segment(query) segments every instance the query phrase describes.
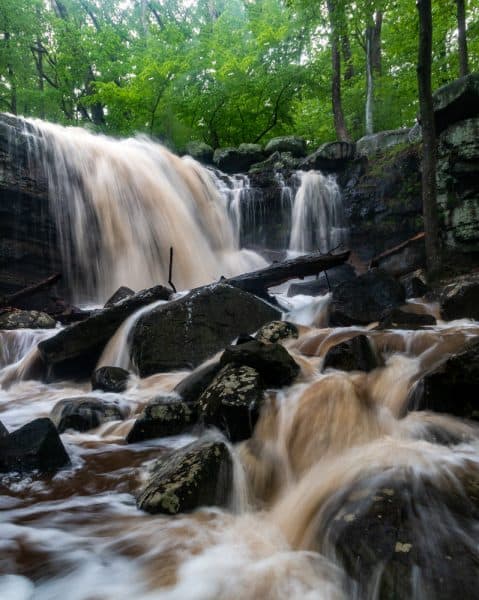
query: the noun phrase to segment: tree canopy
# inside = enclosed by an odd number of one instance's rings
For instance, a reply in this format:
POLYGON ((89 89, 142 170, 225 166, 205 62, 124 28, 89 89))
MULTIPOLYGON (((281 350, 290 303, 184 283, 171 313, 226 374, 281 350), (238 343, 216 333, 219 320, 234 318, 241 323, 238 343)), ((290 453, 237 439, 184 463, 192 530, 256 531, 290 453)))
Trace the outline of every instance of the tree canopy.
MULTIPOLYGON (((0 0, 0 110, 39 117, 67 124, 84 125, 118 136, 143 131, 180 150, 189 140, 200 139, 216 147, 248 142, 264 142, 276 135, 293 133, 304 136, 312 145, 337 138, 330 97, 333 72, 332 48, 335 44, 345 128, 353 140, 372 129, 376 131, 411 125, 418 110, 415 68, 418 44, 418 18, 414 0, 317 0, 145 0, 0 0)), ((457 0, 432 0, 434 26, 432 83, 435 88, 459 76, 457 0)), ((479 69, 479 6, 471 1, 464 3, 470 70, 479 69)))

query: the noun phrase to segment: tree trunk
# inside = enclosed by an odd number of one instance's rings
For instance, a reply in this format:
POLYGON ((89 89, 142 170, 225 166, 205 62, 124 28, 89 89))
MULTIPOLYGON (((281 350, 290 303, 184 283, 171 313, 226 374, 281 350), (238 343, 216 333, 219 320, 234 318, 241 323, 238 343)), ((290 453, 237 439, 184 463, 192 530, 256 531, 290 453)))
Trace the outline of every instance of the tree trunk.
POLYGON ((459 57, 459 71, 460 77, 467 75, 469 73, 467 41, 466 32, 465 4, 465 0, 456 0, 457 12, 458 35, 459 57))
POLYGON ((381 41, 382 29, 383 15, 382 11, 377 11, 374 18, 374 24, 372 32, 371 46, 371 64, 373 69, 378 75, 382 75, 382 58, 381 41))
POLYGON ((365 131, 366 135, 370 135, 374 133, 373 116, 374 90, 373 67, 373 50, 374 26, 368 26, 366 32, 366 94, 365 117, 365 131))
POLYGON ((417 7, 419 15, 419 47, 417 71, 421 125, 422 125, 423 148, 422 171, 422 194, 427 267, 430 274, 434 274, 438 272, 441 266, 441 252, 439 236, 438 214, 436 196, 436 139, 433 106, 431 83, 432 51, 432 23, 431 0, 417 0, 417 7))
POLYGON ((341 47, 343 58, 345 64, 344 77, 344 81, 348 81, 354 77, 355 73, 350 42, 348 34, 346 32, 341 35, 341 47))
POLYGON ((342 108, 341 91, 341 60, 340 55, 338 30, 336 20, 336 9, 334 0, 327 0, 327 6, 330 23, 330 35, 332 66, 332 106, 335 130, 338 140, 343 141, 350 141, 350 137, 346 125, 342 108))

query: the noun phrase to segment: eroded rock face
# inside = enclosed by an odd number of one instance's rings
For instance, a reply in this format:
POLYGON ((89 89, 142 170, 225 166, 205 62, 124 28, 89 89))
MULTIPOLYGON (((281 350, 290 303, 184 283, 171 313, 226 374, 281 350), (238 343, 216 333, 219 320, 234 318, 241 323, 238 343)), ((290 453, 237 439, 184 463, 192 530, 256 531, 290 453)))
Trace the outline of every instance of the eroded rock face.
POLYGON ((36 311, 11 310, 0 313, 0 329, 10 330, 27 328, 34 329, 50 329, 56 327, 56 321, 48 315, 42 312, 36 311))
POLYGON ((247 342, 238 346, 228 346, 221 357, 220 362, 223 365, 231 364, 250 367, 256 370, 260 374, 261 378, 266 385, 274 387, 279 387, 291 384, 299 373, 300 369, 298 365, 284 347, 279 344, 266 344, 256 340, 255 341, 247 342))
POLYGON ((92 374, 91 382, 93 391, 97 389, 107 392, 120 393, 126 390, 130 373, 126 370, 119 367, 109 366, 97 368, 92 374))
POLYGON ((443 292, 440 299, 441 309, 442 315, 445 320, 451 320, 465 318, 479 320, 479 281, 466 281, 455 283, 446 287, 443 292))
POLYGON ((298 328, 295 324, 285 321, 273 321, 260 328, 255 337, 257 341, 264 343, 275 343, 281 340, 292 339, 298 338, 299 334, 298 328))
POLYGON ((188 368, 193 368, 222 349, 236 337, 242 333, 252 333, 265 323, 279 317, 279 311, 253 295, 225 284, 215 284, 194 291, 180 299, 154 309, 139 320, 133 335, 132 348, 132 358, 142 377, 155 373, 188 368))
POLYGON ((226 433, 229 439, 235 442, 250 438, 259 415, 260 408, 263 401, 263 387, 259 373, 254 369, 248 366, 231 364, 223 367, 203 393, 198 402, 200 419, 205 425, 217 427, 226 433))
POLYGON ((92 397, 79 397, 77 398, 69 398, 61 400, 53 407, 50 416, 59 433, 61 433, 68 429, 73 429, 81 432, 93 429, 108 421, 122 420, 125 415, 116 404, 108 402, 92 397))
POLYGON ((460 121, 463 121, 475 116, 479 113, 479 73, 472 73, 443 86, 434 92, 433 97, 433 104, 436 129, 436 133, 439 134, 449 127, 460 121))
POLYGON ((168 398, 161 397, 151 400, 146 406, 128 434, 126 439, 127 443, 134 443, 148 439, 176 435, 180 434, 190 428, 197 420, 198 413, 196 404, 187 403, 176 398, 168 398))
POLYGON ((164 458, 158 460, 153 468, 151 476, 146 485, 140 492, 137 498, 137 504, 140 509, 153 514, 160 513, 171 515, 191 511, 202 506, 225 506, 229 499, 232 482, 233 469, 231 456, 225 443, 218 441, 211 441, 199 440, 181 449, 175 451, 164 458))
POLYGON ((69 464, 70 460, 57 431, 52 421, 47 418, 38 418, 6 436, 0 438, 0 472, 16 471, 23 472, 38 470, 45 472, 55 471, 69 464))
POLYGON ((367 336, 361 334, 353 337, 330 348, 325 357, 323 365, 323 369, 332 368, 347 371, 363 371, 368 372, 381 365, 381 363, 376 352, 367 336))

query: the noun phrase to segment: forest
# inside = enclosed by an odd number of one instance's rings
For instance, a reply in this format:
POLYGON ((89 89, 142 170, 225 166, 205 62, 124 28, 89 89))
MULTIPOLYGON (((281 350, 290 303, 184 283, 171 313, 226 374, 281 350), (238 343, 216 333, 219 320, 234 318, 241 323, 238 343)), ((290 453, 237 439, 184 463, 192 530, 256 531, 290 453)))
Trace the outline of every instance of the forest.
MULTIPOLYGON (((84 126, 119 137, 141 131, 180 151, 191 140, 201 140, 215 147, 267 141, 274 136, 293 133, 304 137, 311 147, 333 139, 357 139, 368 133, 413 125, 418 111, 416 65, 418 46, 418 16, 414 0, 261 0, 197 0, 0 0, 0 111, 36 117, 64 124, 84 126)), ((463 74, 458 51, 458 8, 465 12, 470 71, 479 70, 479 5, 471 1, 433 0, 433 90, 463 74)))

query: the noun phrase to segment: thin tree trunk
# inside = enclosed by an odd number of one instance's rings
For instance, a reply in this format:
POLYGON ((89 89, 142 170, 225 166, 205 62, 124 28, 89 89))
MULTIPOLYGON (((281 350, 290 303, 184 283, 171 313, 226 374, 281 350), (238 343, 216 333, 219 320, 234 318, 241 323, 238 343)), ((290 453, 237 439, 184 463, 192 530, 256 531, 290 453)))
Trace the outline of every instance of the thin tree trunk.
POLYGON ((459 69, 460 77, 467 75, 469 73, 466 29, 465 6, 465 0, 456 0, 457 12, 458 34, 459 58, 459 69))
POLYGON ((381 41, 382 29, 383 15, 382 11, 377 11, 375 14, 371 42, 371 64, 373 69, 378 75, 382 75, 382 58, 381 41))
POLYGON ((373 65, 373 50, 374 26, 368 26, 366 32, 366 94, 365 117, 365 131, 366 135, 370 135, 374 133, 373 116, 374 92, 373 65))
POLYGON ((345 64, 344 77, 344 81, 348 81, 354 77, 355 73, 350 42, 348 34, 346 32, 341 35, 341 47, 343 58, 345 64))
POLYGON ((331 33, 330 37, 332 65, 332 106, 336 135, 340 141, 350 141, 350 137, 346 125, 342 106, 341 93, 341 60, 340 55, 338 30, 336 20, 336 15, 335 0, 327 0, 327 4, 331 33))
POLYGON ((441 266, 441 254, 436 193, 436 139, 433 106, 431 83, 432 53, 432 23, 431 0, 417 0, 417 6, 419 17, 419 47, 417 71, 421 125, 422 125, 423 148, 422 169, 422 192, 426 253, 427 267, 431 275, 438 272, 441 266))

